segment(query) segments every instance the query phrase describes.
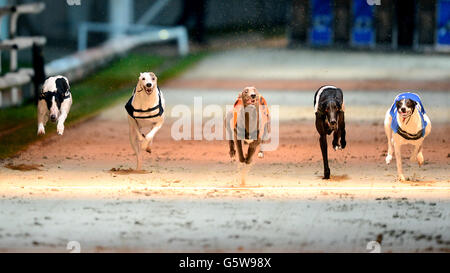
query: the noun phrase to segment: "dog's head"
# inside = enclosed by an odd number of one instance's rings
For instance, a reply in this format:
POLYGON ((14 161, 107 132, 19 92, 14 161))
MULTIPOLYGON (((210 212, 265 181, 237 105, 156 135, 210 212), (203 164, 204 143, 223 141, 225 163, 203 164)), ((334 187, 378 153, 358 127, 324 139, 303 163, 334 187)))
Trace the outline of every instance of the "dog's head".
POLYGON ((331 129, 333 130, 337 129, 338 124, 337 120, 339 112, 342 110, 342 106, 338 101, 334 99, 330 99, 322 103, 321 108, 324 112, 325 112, 328 123, 331 129))
POLYGON ((241 92, 240 96, 244 105, 244 107, 251 105, 257 106, 259 101, 258 98, 259 98, 259 94, 258 90, 254 87, 247 87, 241 92))
POLYGON ((50 79, 54 81, 54 85, 52 84, 52 88, 48 90, 43 90, 43 96, 46 102, 48 108, 50 112, 49 114, 51 122, 55 122, 58 120, 60 113, 61 105, 63 102, 67 92, 71 89, 70 88, 67 78, 63 77, 58 77, 60 78, 56 78, 50 79), (50 90, 55 88, 57 90, 50 90))
POLYGON ((417 104, 417 102, 413 100, 409 99, 403 99, 396 102, 396 107, 399 114, 402 118, 407 118, 412 115, 417 104))
POLYGON ((152 72, 143 72, 145 73, 140 73, 137 92, 140 92, 145 91, 147 95, 151 95, 157 86, 157 79, 156 75, 152 72))

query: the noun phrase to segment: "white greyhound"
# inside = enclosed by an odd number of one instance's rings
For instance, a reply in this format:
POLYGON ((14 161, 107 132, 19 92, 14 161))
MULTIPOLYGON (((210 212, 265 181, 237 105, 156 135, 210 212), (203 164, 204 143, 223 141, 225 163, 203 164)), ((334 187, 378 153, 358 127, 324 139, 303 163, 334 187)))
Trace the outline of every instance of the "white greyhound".
POLYGON ((386 114, 384 124, 388 142, 388 152, 386 158, 386 164, 390 164, 394 151, 397 165, 398 179, 400 181, 405 181, 405 179, 402 168, 401 153, 401 146, 407 144, 411 144, 415 146, 414 151, 410 158, 411 162, 417 161, 420 167, 424 163, 423 150, 423 142, 426 136, 430 135, 431 129, 431 121, 426 113, 419 96, 413 93, 402 93, 397 96, 393 104, 386 114))
POLYGON ((151 146, 155 135, 161 128, 164 122, 164 117, 165 101, 162 93, 157 84, 157 76, 152 72, 146 72, 140 74, 138 82, 132 96, 125 107, 128 113, 129 129, 130 141, 137 157, 137 166, 136 170, 141 170, 142 164, 142 151, 146 151, 151 154, 151 146), (143 133, 144 129, 147 133, 143 133))

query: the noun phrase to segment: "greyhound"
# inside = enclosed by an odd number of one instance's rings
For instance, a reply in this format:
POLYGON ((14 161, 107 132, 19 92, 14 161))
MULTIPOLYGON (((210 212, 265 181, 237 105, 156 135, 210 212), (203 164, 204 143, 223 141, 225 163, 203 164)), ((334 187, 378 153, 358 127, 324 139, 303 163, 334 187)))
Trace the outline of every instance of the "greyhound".
POLYGON ((431 121, 426 113, 419 96, 413 93, 402 93, 396 97, 390 109, 386 112, 384 124, 385 128, 385 132, 388 140, 388 150, 386 158, 386 164, 390 164, 394 151, 397 165, 398 179, 400 181, 405 181, 405 178, 403 174, 401 158, 401 146, 407 144, 411 144, 415 146, 414 151, 410 158, 411 162, 417 161, 420 167, 424 163, 423 150, 423 142, 426 136, 430 135, 431 129, 431 121))
MULTIPOLYGON (((229 153, 231 158, 235 158, 236 152, 235 146, 236 146, 239 160, 242 163, 249 164, 252 162, 252 158, 256 151, 260 146, 262 142, 270 132, 270 117, 267 103, 263 96, 261 96, 255 87, 246 87, 239 95, 234 105, 233 111, 227 112, 227 117, 225 122, 227 126, 227 131, 229 142, 229 153), (246 157, 244 156, 242 144, 242 141, 249 145, 246 157)), ((264 157, 264 153, 261 149, 258 154, 259 159, 264 157)))
POLYGON ((162 93, 157 84, 157 78, 155 74, 151 72, 140 73, 137 85, 133 92, 132 96, 124 108, 127 110, 128 116, 130 141, 137 158, 137 166, 136 170, 141 170, 142 164, 142 151, 146 151, 151 154, 151 146, 155 135, 161 128, 164 122, 164 117, 165 101, 162 93), (148 127, 151 130, 147 130, 147 135, 141 132, 148 127))
POLYGON ((72 103, 72 96, 68 79, 63 76, 55 76, 47 79, 44 83, 38 98, 38 128, 37 135, 45 135, 45 126, 49 119, 53 122, 57 122, 57 131, 58 135, 63 135, 65 127, 64 128, 64 123, 69 113, 72 103))
POLYGON ((344 112, 345 109, 344 104, 343 94, 342 90, 334 86, 322 86, 316 92, 314 97, 315 117, 316 115, 315 123, 317 131, 320 136, 320 145, 323 159, 324 169, 324 175, 323 179, 330 179, 330 170, 328 162, 328 156, 327 135, 333 134, 333 139, 332 143, 334 150, 341 150, 345 148, 347 144, 346 139, 346 134, 344 112))

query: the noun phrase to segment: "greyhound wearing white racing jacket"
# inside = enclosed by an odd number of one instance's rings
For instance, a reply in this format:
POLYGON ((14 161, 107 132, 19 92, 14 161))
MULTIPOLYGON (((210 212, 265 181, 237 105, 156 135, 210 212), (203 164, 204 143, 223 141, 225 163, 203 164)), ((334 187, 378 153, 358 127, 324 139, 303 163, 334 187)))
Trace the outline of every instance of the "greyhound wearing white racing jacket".
POLYGON ((53 122, 57 122, 57 133, 62 136, 64 132, 64 123, 69 113, 72 103, 72 95, 71 95, 69 82, 67 78, 63 76, 55 76, 47 79, 44 83, 38 98, 38 128, 37 135, 45 135, 45 126, 49 119, 53 122))
POLYGON ((125 107, 127 111, 128 115, 130 142, 137 156, 137 166, 136 170, 141 170, 142 164, 142 151, 146 151, 151 154, 151 146, 155 135, 161 128, 164 122, 164 117, 165 101, 162 93, 157 84, 157 78, 155 74, 151 72, 144 72, 146 73, 141 73, 136 87, 132 96, 125 107), (141 132, 148 127, 147 134, 141 132))
POLYGON ((402 93, 396 97, 391 107, 386 113, 384 124, 388 142, 388 150, 386 158, 386 164, 390 164, 394 151, 397 165, 398 179, 400 181, 405 181, 405 178, 403 174, 401 156, 401 145, 410 144, 415 146, 414 150, 410 158, 411 162, 418 160, 417 161, 420 167, 424 163, 423 150, 423 142, 426 136, 430 135, 431 129, 431 122, 423 106, 420 98, 417 94, 411 93, 402 93))

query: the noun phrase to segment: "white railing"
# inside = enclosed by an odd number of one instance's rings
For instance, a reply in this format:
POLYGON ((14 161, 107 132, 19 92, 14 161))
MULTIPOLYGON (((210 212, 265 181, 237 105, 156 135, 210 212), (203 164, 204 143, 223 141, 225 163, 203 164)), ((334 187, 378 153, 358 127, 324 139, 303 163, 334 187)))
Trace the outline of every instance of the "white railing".
POLYGON ((0 7, 0 18, 9 15, 9 28, 8 39, 0 41, 0 59, 1 57, 1 51, 10 51, 10 59, 9 72, 0 77, 0 107, 3 107, 3 92, 6 90, 10 90, 11 98, 11 104, 14 105, 19 103, 22 101, 22 97, 19 93, 19 87, 23 86, 31 82, 32 78, 32 70, 28 69, 23 69, 19 70, 18 63, 18 52, 21 50, 28 49, 34 46, 42 46, 46 44, 46 37, 17 37, 17 22, 20 15, 27 14, 36 14, 42 12, 45 8, 45 3, 31 3, 29 4, 6 6, 0 7))

